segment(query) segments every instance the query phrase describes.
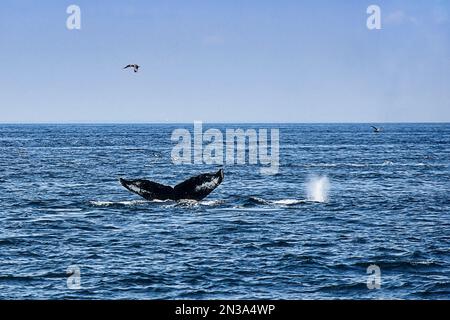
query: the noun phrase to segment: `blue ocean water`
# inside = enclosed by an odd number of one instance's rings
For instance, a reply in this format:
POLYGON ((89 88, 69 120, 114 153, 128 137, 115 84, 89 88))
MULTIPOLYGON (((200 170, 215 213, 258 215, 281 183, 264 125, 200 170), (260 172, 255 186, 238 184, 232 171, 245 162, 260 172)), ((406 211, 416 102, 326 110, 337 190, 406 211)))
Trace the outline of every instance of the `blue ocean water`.
POLYGON ((368 124, 276 124, 208 125, 223 131, 227 128, 278 128, 280 132, 280 169, 277 175, 260 175, 259 165, 224 165, 225 180, 213 193, 201 202, 149 202, 125 190, 118 182, 118 177, 150 179, 172 185, 196 174, 217 170, 215 165, 173 165, 170 156, 174 143, 169 139, 173 130, 182 127, 192 130, 192 125, 0 125, 0 299, 7 299, 280 299, 449 299, 450 292, 450 124, 384 124, 382 133, 374 134, 368 124), (377 265, 380 269, 381 289, 367 289, 368 265, 377 265), (66 271, 70 265, 79 266, 81 289, 68 289, 66 271), (329 189, 327 193, 314 183, 314 176, 326 177, 329 189), (311 201, 307 194, 315 188, 324 198, 322 202, 311 201))

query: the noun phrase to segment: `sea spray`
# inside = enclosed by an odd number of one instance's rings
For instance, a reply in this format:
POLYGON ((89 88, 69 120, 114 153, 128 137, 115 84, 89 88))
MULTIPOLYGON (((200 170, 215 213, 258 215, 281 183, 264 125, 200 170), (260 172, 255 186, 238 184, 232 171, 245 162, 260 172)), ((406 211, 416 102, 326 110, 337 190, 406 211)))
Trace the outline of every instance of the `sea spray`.
POLYGON ((329 179, 325 176, 312 176, 307 183, 306 188, 307 193, 307 197, 309 201, 320 202, 327 202, 328 200, 328 193, 330 186, 330 184, 329 179))

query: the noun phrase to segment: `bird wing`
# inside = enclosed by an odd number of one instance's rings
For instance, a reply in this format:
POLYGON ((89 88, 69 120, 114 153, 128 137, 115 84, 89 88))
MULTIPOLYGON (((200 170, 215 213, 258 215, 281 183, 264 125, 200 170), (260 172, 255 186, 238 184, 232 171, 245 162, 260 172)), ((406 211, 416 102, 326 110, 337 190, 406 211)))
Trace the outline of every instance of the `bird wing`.
POLYGON ((371 128, 375 129, 373 130, 378 130, 378 128, 374 126, 371 126, 371 128))
POLYGON ((132 65, 128 65, 123 68, 123 69, 130 68, 128 67, 132 67, 132 65))

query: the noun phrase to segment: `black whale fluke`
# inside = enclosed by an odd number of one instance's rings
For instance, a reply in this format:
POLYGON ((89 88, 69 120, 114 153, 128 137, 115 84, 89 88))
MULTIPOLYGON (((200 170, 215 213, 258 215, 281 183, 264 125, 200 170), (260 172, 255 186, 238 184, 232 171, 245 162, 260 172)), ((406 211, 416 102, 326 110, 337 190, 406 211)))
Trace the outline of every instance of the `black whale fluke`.
POLYGON ((223 169, 221 169, 215 173, 207 173, 192 177, 185 181, 180 183, 174 187, 164 185, 151 181, 142 179, 128 180, 120 178, 119 180, 122 185, 123 186, 130 191, 139 195, 148 200, 180 200, 182 199, 201 200, 207 196, 223 181, 224 175, 223 169))

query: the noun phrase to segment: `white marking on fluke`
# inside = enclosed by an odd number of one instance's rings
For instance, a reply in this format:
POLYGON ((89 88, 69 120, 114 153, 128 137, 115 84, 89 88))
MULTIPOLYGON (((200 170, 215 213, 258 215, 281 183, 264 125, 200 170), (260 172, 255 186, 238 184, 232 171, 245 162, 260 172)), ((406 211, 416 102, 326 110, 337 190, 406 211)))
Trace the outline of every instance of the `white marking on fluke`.
POLYGON ((210 181, 205 182, 200 185, 199 185, 195 187, 195 191, 206 190, 212 189, 218 185, 219 177, 215 177, 217 178, 214 178, 210 181))

